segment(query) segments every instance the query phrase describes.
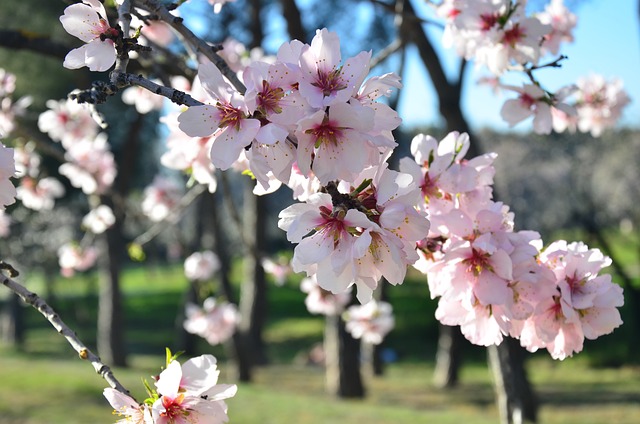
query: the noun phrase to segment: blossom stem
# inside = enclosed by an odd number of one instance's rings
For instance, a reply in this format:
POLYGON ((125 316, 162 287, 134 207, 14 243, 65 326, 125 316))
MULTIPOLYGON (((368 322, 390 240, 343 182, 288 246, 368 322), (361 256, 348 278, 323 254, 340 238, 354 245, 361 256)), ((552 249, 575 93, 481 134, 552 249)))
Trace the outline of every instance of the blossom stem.
POLYGON ((31 306, 41 313, 51 324, 68 342, 78 354, 81 359, 89 361, 97 373, 114 389, 126 395, 131 396, 129 392, 116 378, 112 371, 108 366, 101 362, 100 358, 90 350, 86 346, 78 337, 76 333, 68 327, 51 306, 35 293, 30 291, 12 278, 19 276, 18 271, 10 264, 0 261, 0 282, 10 290, 19 296, 23 301, 31 306))

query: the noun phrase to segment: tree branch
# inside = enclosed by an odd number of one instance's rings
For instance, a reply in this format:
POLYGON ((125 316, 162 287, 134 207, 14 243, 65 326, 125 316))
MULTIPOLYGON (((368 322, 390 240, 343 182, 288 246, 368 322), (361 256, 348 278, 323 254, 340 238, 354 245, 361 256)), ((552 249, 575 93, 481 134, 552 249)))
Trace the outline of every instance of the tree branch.
POLYGON ((0 282, 10 290, 16 294, 25 302, 40 312, 51 324, 68 342, 77 353, 81 359, 89 361, 97 373, 114 389, 124 394, 131 396, 129 392, 117 379, 109 367, 100 361, 99 357, 86 347, 74 332, 66 325, 55 311, 40 297, 11 278, 16 277, 19 273, 10 265, 0 260, 0 282))
POLYGON ((181 36, 199 52, 209 59, 242 95, 246 92, 246 88, 227 64, 216 52, 220 49, 216 46, 212 46, 207 43, 198 37, 188 28, 183 23, 183 18, 172 15, 166 6, 155 0, 133 0, 133 5, 146 10, 154 15, 159 19, 165 22, 175 29, 181 36))

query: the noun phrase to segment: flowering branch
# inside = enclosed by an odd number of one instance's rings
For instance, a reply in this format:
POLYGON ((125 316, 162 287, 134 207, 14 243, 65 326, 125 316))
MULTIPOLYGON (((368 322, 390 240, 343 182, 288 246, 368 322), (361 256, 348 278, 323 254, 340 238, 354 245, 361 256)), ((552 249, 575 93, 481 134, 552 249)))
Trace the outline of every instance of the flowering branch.
POLYGON ((134 85, 144 88, 154 93, 165 97, 178 105, 193 106, 203 105, 203 103, 193 98, 189 95, 179 90, 158 84, 142 76, 128 73, 117 73, 113 70, 112 75, 112 82, 94 81, 91 88, 86 90, 70 94, 70 98, 81 103, 98 104, 106 102, 107 98, 115 94, 121 89, 134 85))
POLYGON ((152 13, 175 29, 181 36, 199 52, 209 59, 233 85, 235 89, 244 94, 246 90, 245 86, 238 78, 236 74, 232 71, 224 60, 217 53, 219 47, 210 45, 198 37, 188 28, 183 23, 183 18, 172 15, 166 6, 155 0, 133 0, 134 6, 140 7, 152 13))
POLYGON ((0 261, 0 282, 10 290, 16 294, 26 303, 30 305, 40 312, 51 324, 69 343, 78 354, 80 359, 87 360, 91 363, 97 373, 114 389, 124 394, 129 395, 129 391, 118 381, 109 367, 101 362, 100 358, 85 346, 79 339, 75 332, 68 327, 50 305, 47 304, 43 299, 12 279, 19 275, 18 271, 10 264, 0 261))

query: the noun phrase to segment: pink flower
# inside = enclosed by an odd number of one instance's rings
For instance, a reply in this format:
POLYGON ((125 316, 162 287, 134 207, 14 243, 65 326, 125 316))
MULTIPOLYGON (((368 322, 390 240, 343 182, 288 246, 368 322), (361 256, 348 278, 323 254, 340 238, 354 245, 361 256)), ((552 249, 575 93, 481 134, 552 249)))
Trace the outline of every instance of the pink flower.
POLYGON ((84 248, 76 244, 70 243, 66 243, 58 249, 59 264, 61 268, 61 274, 66 277, 72 277, 76 271, 84 271, 92 267, 95 263, 97 259, 98 253, 96 249, 92 247, 84 248))
MULTIPOLYGON (((154 110, 160 110, 162 107, 164 98, 148 90, 138 86, 133 86, 125 89, 122 93, 122 101, 127 104, 135 106, 137 112, 141 114, 146 114, 154 110)), ((152 81, 158 83, 158 81, 152 81)))
POLYGON ((53 100, 49 100, 45 103, 49 109, 41 114, 38 119, 38 127, 42 132, 46 133, 55 141, 60 141, 65 149, 71 149, 74 144, 85 139, 94 139, 98 132, 98 126, 92 117, 88 108, 84 105, 80 104, 73 100, 68 99, 59 101, 53 100))
POLYGON ((362 52, 356 56, 348 59, 341 67, 340 41, 337 34, 326 29, 317 30, 310 46, 306 45, 300 50, 299 63, 302 78, 299 83, 300 94, 315 108, 321 108, 348 101, 356 92, 356 84, 363 80, 369 69, 369 62, 371 58, 371 52, 362 52))
POLYGON ((104 388, 103 395, 114 409, 114 415, 123 416, 124 418, 116 422, 116 424, 153 424, 153 420, 149 406, 145 404, 139 405, 133 398, 114 389, 110 388, 104 388))
POLYGON ((516 87, 504 87, 520 93, 517 98, 507 100, 503 105, 500 112, 503 119, 512 127, 530 116, 534 116, 533 123, 535 132, 539 134, 550 134, 552 127, 552 119, 550 101, 545 92, 536 85, 532 84, 525 84, 521 89, 516 87))
POLYGON ((1 142, 0 145, 0 209, 4 209, 5 206, 15 203, 15 198, 17 194, 16 189, 9 179, 9 178, 13 177, 16 171, 14 157, 14 149, 5 147, 1 142))
POLYGON ((109 228, 115 223, 115 217, 111 208, 105 205, 100 205, 89 212, 82 220, 82 226, 94 234, 101 234, 109 228))
POLYGON ((116 176, 117 172, 113 155, 109 150, 106 134, 101 133, 92 139, 86 139, 76 142, 68 147, 64 157, 69 161, 60 166, 59 171, 61 174, 66 176, 74 187, 81 188, 85 194, 103 194, 111 187, 116 176))
POLYGON ((186 331, 204 338, 209 344, 214 345, 221 344, 232 337, 239 322, 240 318, 236 306, 228 302, 218 302, 212 296, 204 300, 202 308, 194 304, 188 303, 185 310, 186 318, 183 325, 186 331))
POLYGON ((374 344, 380 344, 386 335, 394 328, 395 322, 392 312, 392 306, 386 302, 372 300, 363 305, 355 305, 348 308, 344 315, 346 329, 354 338, 363 340, 364 342, 374 344))
POLYGON ((332 315, 336 315, 342 312, 351 299, 351 290, 345 292, 334 294, 320 287, 317 282, 315 274, 310 277, 305 278, 301 281, 300 290, 308 294, 305 299, 305 304, 309 312, 313 314, 332 315))
POLYGON ((543 12, 537 15, 540 22, 551 27, 551 31, 544 36, 544 41, 542 45, 543 50, 555 55, 560 51, 560 42, 573 42, 573 37, 572 32, 577 22, 577 17, 569 9, 565 7, 563 0, 551 0, 543 12))
POLYGON ((226 170, 237 160, 244 148, 252 143, 260 128, 260 121, 249 118, 249 110, 243 97, 225 81, 218 68, 208 61, 199 65, 198 75, 204 90, 214 105, 193 106, 178 116, 179 128, 191 137, 204 137, 213 136, 214 140, 211 149, 211 160, 216 167, 226 170))
POLYGON ((284 284, 287 278, 292 272, 290 261, 285 257, 281 257, 276 261, 266 257, 261 260, 261 264, 265 272, 269 274, 274 278, 276 285, 281 286, 284 284))
POLYGON ((21 200, 24 206, 30 209, 37 210, 52 210, 56 199, 63 196, 65 191, 63 186, 59 181, 52 177, 46 177, 36 181, 36 180, 30 177, 25 177, 20 180, 20 184, 17 189, 17 198, 21 200))
POLYGON ((219 373, 216 358, 211 355, 203 355, 199 357, 190 359, 181 366, 176 360, 170 362, 165 369, 159 376, 155 384, 159 395, 158 399, 153 403, 152 410, 153 422, 157 424, 188 424, 192 423, 213 424, 220 424, 228 421, 226 399, 235 396, 237 389, 237 385, 222 385, 217 383, 219 373))
POLYGON ((211 251, 207 250, 208 251, 195 252, 186 259, 184 263, 185 276, 190 280, 205 281, 210 279, 216 271, 220 270, 220 262, 216 254, 211 251))
POLYGON ((10 216, 7 215, 3 209, 0 209, 0 238, 2 238, 7 237, 10 233, 10 226, 12 221, 10 217, 10 216))
POLYGON ((610 264, 611 260, 596 249, 590 249, 582 243, 568 243, 562 240, 553 243, 541 253, 540 260, 555 273, 557 289, 553 296, 539 304, 531 319, 531 327, 537 336, 525 341, 530 342, 524 346, 533 351, 544 346, 554 359, 563 359, 582 350, 584 338, 593 339, 609 333, 622 324, 618 309, 624 302, 622 288, 611 281, 611 275, 599 275, 600 270, 610 264))
POLYGON ((141 207, 144 214, 154 222, 158 222, 168 218, 177 206, 181 198, 183 190, 182 186, 172 179, 160 176, 156 176, 151 185, 147 186, 144 191, 144 195, 141 207))
POLYGON ((115 63, 116 53, 113 39, 119 35, 119 31, 109 25, 104 7, 99 0, 83 0, 83 4, 78 3, 67 7, 60 19, 65 30, 70 34, 78 38, 87 44, 70 51, 65 58, 63 66, 70 69, 76 69, 86 66, 92 71, 106 71, 115 63))

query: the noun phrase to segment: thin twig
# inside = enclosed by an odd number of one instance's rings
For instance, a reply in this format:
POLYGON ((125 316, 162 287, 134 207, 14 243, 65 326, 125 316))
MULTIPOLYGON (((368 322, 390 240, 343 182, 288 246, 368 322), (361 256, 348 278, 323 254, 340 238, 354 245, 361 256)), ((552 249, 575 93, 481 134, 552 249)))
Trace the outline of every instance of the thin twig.
POLYGON ((401 38, 396 38, 389 44, 385 48, 380 51, 371 59, 370 64, 370 68, 373 68, 385 60, 394 53, 401 49, 403 45, 401 38))
POLYGON ((10 290, 16 294, 26 303, 30 305, 41 313, 51 324, 68 342, 77 353, 81 359, 89 361, 97 373, 114 389, 124 394, 131 396, 129 391, 118 381, 110 368, 102 362, 99 357, 86 347, 82 341, 78 338, 77 334, 66 325, 55 311, 40 297, 35 293, 31 292, 19 283, 12 279, 19 274, 10 264, 0 261, 0 282, 10 290))
POLYGON ((174 15, 161 3, 155 0, 133 0, 134 6, 140 7, 157 16, 161 20, 165 22, 175 29, 190 44, 199 52, 209 59, 233 85, 236 90, 243 94, 246 92, 246 88, 233 71, 229 67, 222 57, 217 54, 219 47, 210 45, 198 37, 188 28, 183 23, 183 18, 174 15))

